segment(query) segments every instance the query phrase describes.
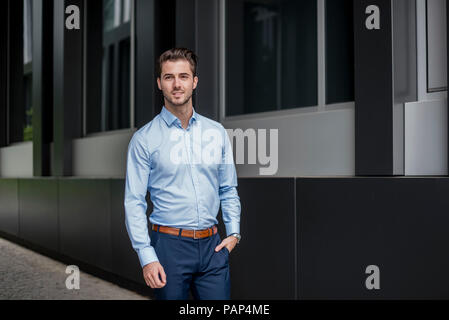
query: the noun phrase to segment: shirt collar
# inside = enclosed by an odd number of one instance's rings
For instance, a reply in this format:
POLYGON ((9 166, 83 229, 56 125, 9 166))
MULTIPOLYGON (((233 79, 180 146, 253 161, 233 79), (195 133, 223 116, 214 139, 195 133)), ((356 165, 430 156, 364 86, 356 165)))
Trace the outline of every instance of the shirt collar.
MULTIPOLYGON (((177 119, 179 122, 179 119, 164 107, 162 108, 161 115, 163 119, 164 119, 168 126, 171 126, 177 119)), ((191 118, 189 122, 189 124, 197 120, 198 116, 198 115, 193 107, 193 113, 191 118)))

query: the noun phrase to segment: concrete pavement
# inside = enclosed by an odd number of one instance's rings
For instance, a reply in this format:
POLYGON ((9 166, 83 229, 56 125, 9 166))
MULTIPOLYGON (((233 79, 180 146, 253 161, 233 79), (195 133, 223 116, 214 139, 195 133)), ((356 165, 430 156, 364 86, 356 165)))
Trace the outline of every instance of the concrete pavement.
MULTIPOLYGON (((73 273, 66 274, 66 269, 67 265, 44 256, 4 239, 0 238, 0 300, 42 299, 47 300, 129 300, 148 300, 149 298, 130 291, 81 271, 79 274, 79 290, 75 289, 69 290, 66 285, 66 281, 69 276, 73 277, 73 273)), ((69 283, 75 283, 73 280, 69 283)))

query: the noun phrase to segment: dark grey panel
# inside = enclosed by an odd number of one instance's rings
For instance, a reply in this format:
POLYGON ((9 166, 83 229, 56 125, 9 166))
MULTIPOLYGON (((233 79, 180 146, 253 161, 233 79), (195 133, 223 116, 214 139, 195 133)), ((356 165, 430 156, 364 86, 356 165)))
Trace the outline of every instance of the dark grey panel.
POLYGON ((50 143, 52 142, 53 126, 53 74, 52 70, 53 64, 53 1, 49 0, 35 0, 33 3, 33 52, 32 75, 33 85, 32 89, 33 103, 33 115, 32 119, 33 133, 33 176, 50 176, 50 143))
MULTIPOLYGON (((126 229, 125 221, 124 198, 125 179, 113 179, 111 182, 111 231, 113 272, 126 278, 140 283, 145 284, 142 275, 142 269, 139 262, 138 255, 132 247, 131 242, 126 229)), ((148 205, 147 213, 149 214, 152 210, 152 206, 151 201, 147 201, 148 205)))
POLYGON ((68 256, 93 265, 108 271, 112 270, 111 264, 112 258, 110 211, 110 185, 109 180, 91 179, 61 179, 59 182, 59 212, 60 252, 68 256))
POLYGON ((393 65, 391 0, 362 0, 354 2, 354 24, 355 92, 355 169, 356 175, 393 175, 393 65), (369 5, 377 5, 380 11, 380 29, 374 29, 368 30, 365 24, 370 15, 365 13, 369 5))
MULTIPOLYGON (((7 86, 8 76, 7 72, 1 72, 0 77, 0 147, 3 147, 7 145, 7 91, 7 86)), ((5 1, 3 10, 0 10, 0 66, 1 70, 7 70, 8 62, 8 25, 9 5, 9 1, 5 1)))
POLYGON ((23 132, 23 123, 25 118, 24 97, 24 69, 23 36, 24 30, 23 26, 24 8, 23 9, 24 1, 19 1, 9 0, 9 24, 8 28, 9 32, 8 37, 9 37, 7 46, 8 54, 8 70, 7 74, 8 78, 8 96, 7 104, 9 107, 9 127, 9 138, 8 143, 18 142, 22 142, 24 137, 23 132))
POLYGON ((295 299, 295 223, 294 200, 294 178, 267 179, 251 178, 249 179, 239 179, 238 191, 240 196, 242 209, 241 218, 241 227, 242 241, 230 255, 232 290, 232 299, 295 299))
MULTIPOLYGON (((66 7, 70 5, 77 5, 82 13, 84 8, 83 5, 84 1, 79 0, 63 1, 54 1, 53 56, 53 123, 54 141, 52 165, 52 174, 55 176, 72 176, 72 139, 81 137, 82 133, 82 111, 83 95, 82 91, 83 67, 83 37, 82 29, 78 30, 74 29, 70 30, 65 27, 66 7)), ((80 25, 83 26, 84 15, 80 14, 80 25)))
POLYGON ((156 91, 154 83, 155 79, 156 58, 154 50, 155 44, 155 28, 154 24, 155 0, 136 0, 135 6, 136 20, 135 24, 136 40, 136 56, 135 77, 136 81, 135 96, 135 123, 138 128, 152 120, 156 113, 154 104, 156 91))
POLYGON ((218 14, 218 0, 199 0, 197 3, 197 17, 196 21, 197 27, 197 45, 196 52, 199 57, 198 73, 199 81, 197 89, 196 109, 201 114, 213 120, 218 120, 218 99, 219 95, 218 88, 219 71, 218 68, 219 64, 218 57, 218 37, 219 33, 218 28, 219 19, 218 14))
POLYGON ((18 179, 6 179, 2 178, 4 179, 0 179, 0 230, 11 235, 18 236, 19 232, 19 220, 18 197, 18 179))
POLYGON ((314 179, 299 178, 297 182, 298 246, 299 299, 449 299, 449 231, 448 199, 449 179, 445 178, 356 178, 314 179), (364 286, 368 276, 365 272, 368 265, 377 265, 380 269, 380 290, 369 290, 364 286))
POLYGON ((19 201, 20 213, 19 217, 20 231, 19 236, 23 239, 51 250, 58 251, 58 234, 57 179, 23 179, 19 180, 19 201))
POLYGON ((86 74, 85 78, 86 84, 85 90, 86 100, 86 133, 101 132, 101 122, 102 82, 103 46, 103 1, 85 1, 86 9, 86 55, 85 59, 86 69, 86 74))
POLYGON ((195 17, 196 7, 195 0, 176 0, 176 46, 188 48, 192 50, 196 49, 195 17))

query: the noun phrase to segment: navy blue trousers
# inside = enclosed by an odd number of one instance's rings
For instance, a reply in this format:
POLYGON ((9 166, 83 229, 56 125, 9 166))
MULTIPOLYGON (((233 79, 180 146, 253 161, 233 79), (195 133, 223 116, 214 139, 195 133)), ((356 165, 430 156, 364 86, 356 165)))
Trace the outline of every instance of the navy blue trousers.
POLYGON ((194 300, 230 300, 230 286, 229 253, 228 249, 224 246, 219 252, 215 252, 215 247, 222 242, 218 233, 210 237, 199 239, 178 236, 152 231, 151 236, 151 243, 166 274, 166 285, 162 288, 153 289, 157 300, 188 300, 190 289, 194 300))

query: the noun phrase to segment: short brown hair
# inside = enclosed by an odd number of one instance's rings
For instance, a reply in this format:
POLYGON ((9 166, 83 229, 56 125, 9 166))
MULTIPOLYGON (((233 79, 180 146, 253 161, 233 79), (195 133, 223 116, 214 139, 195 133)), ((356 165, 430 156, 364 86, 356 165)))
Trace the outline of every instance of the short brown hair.
POLYGON ((187 60, 190 63, 193 76, 196 76, 197 62, 198 58, 194 52, 186 48, 173 48, 166 51, 159 57, 158 64, 157 73, 158 71, 158 77, 161 77, 162 69, 162 64, 167 61, 187 60))

